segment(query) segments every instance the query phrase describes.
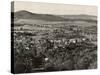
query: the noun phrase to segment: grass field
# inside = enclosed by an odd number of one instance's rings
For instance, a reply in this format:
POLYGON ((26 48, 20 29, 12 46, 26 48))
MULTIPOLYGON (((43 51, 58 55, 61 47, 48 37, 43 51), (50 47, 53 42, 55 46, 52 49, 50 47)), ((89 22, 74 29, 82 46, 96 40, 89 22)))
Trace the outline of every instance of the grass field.
POLYGON ((93 69, 97 68, 97 26, 96 17, 90 16, 86 16, 85 14, 85 17, 81 16, 78 17, 78 14, 75 18, 75 15, 70 16, 48 15, 43 16, 42 14, 33 14, 33 15, 28 12, 24 11, 25 12, 17 12, 14 18, 14 27, 11 28, 15 30, 11 32, 14 34, 14 53, 15 59, 14 63, 15 73, 35 72, 49 71, 53 71, 72 70, 89 69, 93 69), (23 16, 26 14, 26 12, 28 17, 23 16), (21 17, 18 15, 21 13, 21 17), (38 17, 41 16, 40 18, 38 17), (23 13, 23 15, 22 14, 23 13))

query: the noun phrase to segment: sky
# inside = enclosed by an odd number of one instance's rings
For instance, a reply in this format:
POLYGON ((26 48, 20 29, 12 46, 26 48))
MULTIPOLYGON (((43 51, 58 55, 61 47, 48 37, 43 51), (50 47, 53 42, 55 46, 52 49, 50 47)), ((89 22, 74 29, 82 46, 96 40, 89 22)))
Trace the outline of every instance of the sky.
POLYGON ((26 10, 34 13, 46 14, 50 14, 63 15, 82 15, 80 14, 84 15, 82 14, 88 15, 92 15, 97 16, 97 7, 95 6, 81 5, 77 5, 63 4, 48 3, 44 3, 32 2, 18 1, 14 1, 14 12, 22 10, 26 10))

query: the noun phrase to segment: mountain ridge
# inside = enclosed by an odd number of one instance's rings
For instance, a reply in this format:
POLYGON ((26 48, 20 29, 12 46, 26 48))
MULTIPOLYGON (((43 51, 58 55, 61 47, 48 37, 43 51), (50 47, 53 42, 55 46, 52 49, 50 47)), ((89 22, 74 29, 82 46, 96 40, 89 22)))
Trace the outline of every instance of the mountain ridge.
POLYGON ((12 15, 14 13, 14 19, 36 19, 48 21, 68 21, 73 20, 71 21, 77 20, 82 21, 80 20, 91 21, 96 21, 97 19, 97 17, 92 15, 83 15, 85 14, 77 15, 60 15, 46 14, 39 14, 30 12, 25 10, 20 10, 22 11, 12 12, 11 11, 12 15))

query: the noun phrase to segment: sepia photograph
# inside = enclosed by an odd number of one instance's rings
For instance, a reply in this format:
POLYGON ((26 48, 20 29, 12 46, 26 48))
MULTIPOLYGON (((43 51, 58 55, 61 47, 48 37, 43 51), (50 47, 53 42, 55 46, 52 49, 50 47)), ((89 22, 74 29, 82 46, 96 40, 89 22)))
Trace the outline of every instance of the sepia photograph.
POLYGON ((38 2, 18 1, 15 1, 11 2, 11 72, 16 74, 21 73, 30 73, 43 72, 62 71, 80 70, 97 69, 97 8, 96 6, 88 5, 82 5, 66 4, 46 3, 38 2))

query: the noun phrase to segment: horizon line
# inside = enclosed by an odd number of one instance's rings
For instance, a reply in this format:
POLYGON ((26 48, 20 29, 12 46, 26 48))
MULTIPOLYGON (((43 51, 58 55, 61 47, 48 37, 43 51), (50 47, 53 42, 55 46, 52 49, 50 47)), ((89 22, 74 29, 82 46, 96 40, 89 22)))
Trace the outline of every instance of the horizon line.
POLYGON ((17 12, 24 11, 34 14, 42 14, 46 15, 44 14, 49 15, 82 15, 93 16, 97 17, 97 15, 93 15, 85 14, 56 14, 44 13, 38 13, 26 10, 19 10, 17 11, 12 11, 10 12, 16 13, 17 12))

